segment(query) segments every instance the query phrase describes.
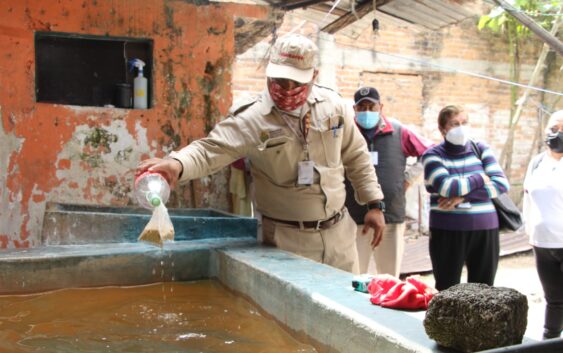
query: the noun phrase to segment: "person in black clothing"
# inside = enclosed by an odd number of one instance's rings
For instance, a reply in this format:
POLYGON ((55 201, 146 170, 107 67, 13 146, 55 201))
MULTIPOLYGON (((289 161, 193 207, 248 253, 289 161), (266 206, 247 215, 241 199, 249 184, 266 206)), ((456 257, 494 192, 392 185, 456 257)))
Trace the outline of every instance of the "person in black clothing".
MULTIPOLYGON (((417 163, 407 168, 407 156, 420 157, 432 144, 419 136, 395 119, 387 118, 383 113, 383 105, 378 91, 372 87, 363 87, 356 91, 354 95, 356 118, 356 123, 367 143, 378 178, 384 194, 386 228, 382 236, 377 238, 370 232, 363 233, 363 227, 359 226, 357 234, 357 243, 360 269, 360 273, 366 273, 371 255, 373 254, 377 272, 399 276, 404 248, 405 216, 405 208, 406 204, 405 191, 423 172, 421 164, 417 163)), ((352 217, 358 225, 362 224, 366 209, 355 202, 353 189, 347 180, 347 196, 346 205, 352 217)))

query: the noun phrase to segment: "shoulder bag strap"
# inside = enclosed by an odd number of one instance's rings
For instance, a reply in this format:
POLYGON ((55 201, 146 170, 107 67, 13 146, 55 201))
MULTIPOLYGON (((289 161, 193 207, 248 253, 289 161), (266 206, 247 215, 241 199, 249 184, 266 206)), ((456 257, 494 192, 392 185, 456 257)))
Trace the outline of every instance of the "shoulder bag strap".
POLYGON ((475 141, 471 140, 470 139, 470 143, 473 151, 477 157, 481 160, 482 160, 482 155, 480 150, 478 146, 475 141))

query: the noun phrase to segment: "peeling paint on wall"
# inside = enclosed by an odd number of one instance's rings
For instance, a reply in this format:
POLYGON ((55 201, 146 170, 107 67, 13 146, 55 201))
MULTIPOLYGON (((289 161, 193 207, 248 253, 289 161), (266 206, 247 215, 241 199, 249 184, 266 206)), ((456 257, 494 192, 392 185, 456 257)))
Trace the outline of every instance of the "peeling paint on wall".
MULTIPOLYGON (((171 151, 205 135, 216 121, 226 113, 231 102, 231 64, 234 58, 234 18, 241 15, 266 20, 270 11, 264 7, 240 4, 214 4, 207 1, 129 0, 86 0, 81 2, 60 0, 54 8, 49 0, 36 0, 33 4, 16 0, 3 0, 0 13, 3 22, 0 30, 0 196, 0 248, 39 246, 44 210, 48 202, 111 205, 132 205, 132 186, 134 169, 140 160, 151 157, 162 157, 171 151), (35 67, 34 34, 36 30, 122 37, 150 38, 154 39, 153 62, 153 107, 147 110, 68 106, 35 102, 35 67)), ((202 205, 226 209, 228 191, 224 172, 210 178, 214 182, 204 185, 176 189, 169 206, 202 205)))
POLYGON ((77 126, 70 140, 63 147, 57 158, 57 177, 60 183, 58 187, 51 192, 49 198, 52 202, 118 205, 126 205, 131 204, 131 196, 134 168, 143 155, 151 156, 151 152, 146 143, 146 130, 137 123, 135 135, 129 131, 124 121, 120 120, 114 120, 107 126, 92 128, 87 124, 77 126), (84 150, 89 151, 86 159, 84 150), (89 148, 95 145, 96 149, 89 148))
POLYGON ((22 138, 18 138, 12 133, 8 133, 4 127, 4 122, 2 108, 0 105, 0 130, 0 162, 0 200, 3 210, 0 214, 0 248, 4 248, 8 247, 10 243, 9 239, 14 239, 19 234, 19 230, 23 215, 22 215, 20 202, 21 200, 21 192, 15 195, 9 192, 7 188, 7 180, 12 177, 9 172, 9 166, 13 156, 19 152, 24 141, 22 138))

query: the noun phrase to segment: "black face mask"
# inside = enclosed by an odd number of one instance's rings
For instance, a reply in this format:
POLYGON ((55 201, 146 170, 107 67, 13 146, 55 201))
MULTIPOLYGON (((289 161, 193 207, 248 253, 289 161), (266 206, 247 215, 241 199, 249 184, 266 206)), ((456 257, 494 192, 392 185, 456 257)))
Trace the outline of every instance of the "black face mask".
POLYGON ((547 146, 553 151, 557 153, 563 153, 563 132, 559 131, 558 133, 551 133, 547 135, 546 142, 547 146))

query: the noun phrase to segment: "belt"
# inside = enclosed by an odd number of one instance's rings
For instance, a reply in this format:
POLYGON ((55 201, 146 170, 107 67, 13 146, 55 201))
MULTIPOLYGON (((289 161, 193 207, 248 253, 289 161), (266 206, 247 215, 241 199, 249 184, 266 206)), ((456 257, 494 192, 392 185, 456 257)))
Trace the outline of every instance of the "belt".
POLYGON ((313 229, 317 230, 322 229, 327 229, 338 223, 342 218, 343 220, 346 209, 344 206, 339 212, 330 218, 325 220, 313 221, 295 221, 283 220, 277 219, 263 215, 264 218, 271 220, 275 222, 281 223, 297 227, 301 229, 313 229))

